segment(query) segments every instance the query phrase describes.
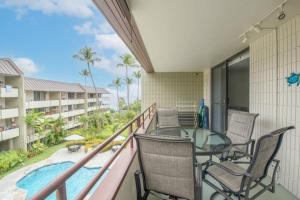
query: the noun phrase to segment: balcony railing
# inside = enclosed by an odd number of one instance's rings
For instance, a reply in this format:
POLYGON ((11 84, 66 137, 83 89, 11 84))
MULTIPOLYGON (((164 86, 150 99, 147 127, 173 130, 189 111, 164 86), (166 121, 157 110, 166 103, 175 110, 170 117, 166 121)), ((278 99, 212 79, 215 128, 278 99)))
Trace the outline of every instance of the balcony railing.
POLYGON ((69 129, 80 126, 81 125, 83 124, 81 122, 73 121, 68 121, 64 127, 62 128, 67 129, 69 129))
POLYGON ((18 97, 18 88, 13 88, 9 89, 5 88, 0 88, 0 97, 18 97))
POLYGON ((63 118, 75 116, 80 115, 85 113, 85 110, 83 109, 80 109, 76 110, 68 111, 61 113, 61 115, 63 118))
POLYGON ((61 105, 71 105, 80 104, 84 104, 85 102, 85 100, 83 99, 67 99, 65 100, 61 100, 61 105))
POLYGON ((86 156, 72 167, 70 168, 61 175, 54 180, 43 189, 33 196, 31 200, 38 200, 47 198, 51 194, 56 191, 56 199, 61 200, 67 200, 66 185, 66 181, 75 173, 96 155, 104 148, 109 144, 118 136, 124 132, 128 130, 128 137, 121 146, 105 164, 101 168, 97 173, 84 188, 80 193, 75 199, 78 200, 83 200, 87 195, 93 187, 118 156, 129 143, 129 148, 133 148, 134 143, 133 138, 133 133, 137 132, 139 128, 145 129, 145 123, 146 119, 150 119, 155 113, 156 106, 157 105, 153 104, 138 116, 121 129, 119 130, 106 140, 98 146, 86 156))
POLYGON ((17 117, 19 116, 19 112, 18 108, 12 108, 10 109, 1 109, 0 112, 0 119, 4 119, 17 117))
POLYGON ((41 101, 32 101, 26 102, 26 108, 28 109, 41 108, 46 107, 50 107, 59 106, 59 100, 45 100, 41 101))
POLYGON ((5 130, 0 132, 0 141, 2 141, 14 138, 19 136, 19 128, 10 128, 12 129, 5 130))

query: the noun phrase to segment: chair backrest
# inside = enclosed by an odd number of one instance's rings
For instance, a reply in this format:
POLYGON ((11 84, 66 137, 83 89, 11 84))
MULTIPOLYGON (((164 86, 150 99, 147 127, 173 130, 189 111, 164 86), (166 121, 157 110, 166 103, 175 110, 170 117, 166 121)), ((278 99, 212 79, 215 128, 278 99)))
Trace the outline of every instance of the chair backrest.
POLYGON ((144 187, 149 190, 184 198, 191 199, 195 198, 195 170, 194 164, 195 160, 194 153, 194 146, 190 139, 181 139, 181 138, 145 135, 141 135, 135 134, 134 137, 136 138, 138 146, 138 155, 141 169, 143 176, 144 187))
MULTIPOLYGON (((247 142, 252 139, 251 138, 253 131, 255 120, 259 114, 255 114, 246 112, 235 112, 237 113, 232 113, 226 135, 230 138, 233 144, 238 144, 247 142)), ((247 146, 237 146, 235 147, 244 152, 246 151, 247 146)))
POLYGON ((264 178, 267 175, 268 169, 272 161, 275 157, 280 147, 284 133, 295 128, 292 126, 288 127, 287 127, 279 129, 274 131, 269 134, 263 136, 258 139, 253 157, 249 166, 248 171, 252 176, 251 178, 251 182, 260 178, 264 178))
POLYGON ((158 126, 159 128, 170 127, 178 127, 180 126, 179 123, 178 113, 177 109, 169 108, 161 108, 157 110, 157 120, 158 126))

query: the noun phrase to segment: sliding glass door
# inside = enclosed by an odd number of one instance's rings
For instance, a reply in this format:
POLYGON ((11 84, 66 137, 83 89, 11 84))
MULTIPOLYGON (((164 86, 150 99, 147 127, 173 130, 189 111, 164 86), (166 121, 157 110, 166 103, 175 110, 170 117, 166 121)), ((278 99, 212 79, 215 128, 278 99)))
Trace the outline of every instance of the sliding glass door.
POLYGON ((224 133, 226 129, 227 121, 227 69, 226 62, 220 64, 212 69, 212 110, 211 112, 212 116, 212 120, 211 127, 213 131, 220 133, 224 133))

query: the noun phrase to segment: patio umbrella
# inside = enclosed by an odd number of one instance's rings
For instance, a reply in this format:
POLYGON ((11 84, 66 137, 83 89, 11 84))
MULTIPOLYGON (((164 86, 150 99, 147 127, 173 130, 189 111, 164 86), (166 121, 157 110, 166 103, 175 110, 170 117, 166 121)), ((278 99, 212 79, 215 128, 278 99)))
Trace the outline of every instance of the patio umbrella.
POLYGON ((68 136, 65 138, 63 139, 66 141, 73 141, 84 140, 84 136, 83 138, 82 136, 75 134, 68 136))

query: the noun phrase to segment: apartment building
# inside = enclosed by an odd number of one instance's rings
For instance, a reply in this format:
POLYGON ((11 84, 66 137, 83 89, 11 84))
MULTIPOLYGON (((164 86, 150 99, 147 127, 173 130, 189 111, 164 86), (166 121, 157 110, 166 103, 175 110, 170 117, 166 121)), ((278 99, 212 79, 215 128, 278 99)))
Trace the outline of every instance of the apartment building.
POLYGON ((39 137, 29 128, 25 125, 24 118, 28 112, 35 110, 44 113, 46 117, 53 118, 57 118, 62 117, 65 122, 65 129, 70 129, 75 128, 81 125, 78 120, 80 116, 90 114, 98 110, 99 109, 103 111, 109 108, 109 92, 103 88, 96 88, 88 86, 87 87, 83 86, 78 83, 70 83, 24 77, 22 71, 9 59, 0 59, 0 117, 1 121, 0 126, 0 150, 4 150, 18 148, 26 148, 28 143, 34 142, 39 137), (97 106, 97 97, 99 100, 99 106, 97 106))

